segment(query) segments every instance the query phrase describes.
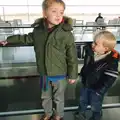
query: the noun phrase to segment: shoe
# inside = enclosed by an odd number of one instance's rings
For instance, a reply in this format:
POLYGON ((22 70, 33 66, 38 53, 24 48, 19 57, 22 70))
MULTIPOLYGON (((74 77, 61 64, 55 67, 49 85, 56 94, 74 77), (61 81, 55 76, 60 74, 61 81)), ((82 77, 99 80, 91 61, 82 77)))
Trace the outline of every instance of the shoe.
POLYGON ((102 120, 102 118, 96 119, 92 117, 91 117, 87 120, 102 120))
POLYGON ((52 118, 51 117, 46 115, 41 115, 43 116, 39 119, 42 120, 52 120, 52 118))
POLYGON ((75 120, 87 120, 85 114, 86 113, 76 112, 75 115, 75 120))
POLYGON ((52 120, 64 120, 63 117, 55 116, 54 116, 52 120))
POLYGON ((92 117, 90 117, 89 120, 94 120, 94 118, 92 117))

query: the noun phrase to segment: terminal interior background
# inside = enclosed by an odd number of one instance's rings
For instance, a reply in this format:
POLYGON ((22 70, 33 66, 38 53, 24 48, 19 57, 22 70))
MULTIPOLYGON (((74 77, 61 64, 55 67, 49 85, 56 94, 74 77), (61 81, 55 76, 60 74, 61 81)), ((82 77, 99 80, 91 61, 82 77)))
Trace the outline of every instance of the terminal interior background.
MULTIPOLYGON (((0 115, 2 113, 18 111, 31 110, 42 109, 41 104, 40 94, 41 94, 39 82, 39 78, 38 74, 36 70, 35 57, 34 53, 33 46, 18 46, 10 47, 8 46, 4 47, 0 46, 0 115)), ((0 41, 6 40, 7 36, 18 34, 26 34, 34 29, 32 28, 11 28, 14 27, 30 27, 31 25, 37 18, 42 17, 42 9, 41 5, 43 0, 18 0, 20 1, 12 0, 5 0, 0 2, 0 27, 12 27, 10 28, 0 28, 0 41)), ((98 13, 101 13, 104 19, 106 25, 120 25, 120 1, 116 0, 103 0, 99 1, 95 0, 82 0, 84 1, 76 0, 64 0, 66 6, 65 15, 71 17, 73 20, 73 26, 94 25, 95 19, 98 15, 98 13)), ((79 65, 78 69, 80 70, 83 64, 83 59, 84 59, 82 55, 83 49, 84 44, 88 42, 92 42, 94 33, 95 27, 73 27, 73 31, 78 52, 78 57, 79 65)), ((68 85, 65 95, 65 107, 72 107, 77 106, 79 102, 79 98, 80 86, 81 86, 79 76, 75 85, 68 85)), ((119 93, 120 85, 119 77, 116 83, 109 91, 106 95, 103 105, 112 105, 120 103, 120 91, 119 93)), ((103 109, 104 113, 103 120, 112 120, 114 119, 119 120, 120 115, 119 112, 120 108, 111 108, 107 109, 103 109)), ((36 114, 26 115, 14 116, 10 116, 6 117, 0 116, 0 120, 38 120, 41 114, 36 114)), ((120 27, 116 26, 110 27, 109 26, 105 28, 110 31, 115 35, 118 42, 115 49, 120 52, 120 47, 119 43, 120 39, 120 27)), ((70 112, 65 112, 65 119, 74 120, 74 111, 68 111, 70 112)), ((90 114, 88 111, 88 116, 90 114)), ((120 72, 120 67, 119 70, 120 72)))

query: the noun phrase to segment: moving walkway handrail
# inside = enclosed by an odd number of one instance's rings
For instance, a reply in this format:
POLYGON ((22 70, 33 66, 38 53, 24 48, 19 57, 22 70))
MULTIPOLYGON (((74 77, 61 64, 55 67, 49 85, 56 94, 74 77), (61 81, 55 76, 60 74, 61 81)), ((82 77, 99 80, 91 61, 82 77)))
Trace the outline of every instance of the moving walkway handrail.
MULTIPOLYGON (((0 112, 0 117, 14 116, 23 115, 36 114, 41 114, 45 111, 42 109, 35 109, 31 110, 26 110, 16 111, 4 112, 0 112)), ((107 109, 120 108, 120 103, 117 103, 113 104, 103 104, 102 109, 107 109)), ((76 111, 78 107, 79 106, 75 106, 71 107, 65 107, 64 110, 66 112, 72 111, 76 111)), ((91 108, 89 105, 87 109, 89 110, 91 108)))
MULTIPOLYGON (((0 47, 20 47, 33 46, 32 44, 27 45, 19 44, 8 44, 4 46, 0 44, 0 47)), ((92 41, 87 41, 81 40, 83 41, 75 42, 76 45, 85 45, 87 43, 92 43, 92 41)), ((117 44, 120 44, 120 41, 117 41, 117 44)))
MULTIPOLYGON (((120 24, 111 24, 107 25, 76 25, 72 27, 120 27, 120 24)), ((23 25, 15 27, 13 26, 7 27, 6 25, 5 27, 1 26, 0 29, 9 28, 33 28, 35 27, 31 27, 31 24, 27 26, 23 25)))

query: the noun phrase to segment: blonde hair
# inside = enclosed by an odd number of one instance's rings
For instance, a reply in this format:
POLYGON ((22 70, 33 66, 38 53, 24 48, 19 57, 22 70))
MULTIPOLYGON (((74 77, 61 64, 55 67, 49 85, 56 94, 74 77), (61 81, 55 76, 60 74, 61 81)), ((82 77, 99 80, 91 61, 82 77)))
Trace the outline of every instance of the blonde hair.
POLYGON ((99 39, 99 40, 103 40, 103 44, 105 48, 106 46, 109 50, 110 51, 115 47, 116 43, 116 39, 114 35, 112 35, 114 34, 110 32, 105 30, 103 30, 101 31, 96 34, 95 35, 93 40, 95 41, 99 39))
POLYGON ((63 6, 65 10, 65 3, 61 0, 44 0, 42 4, 42 9, 45 10, 50 7, 53 3, 58 3, 62 5, 63 5, 63 6))

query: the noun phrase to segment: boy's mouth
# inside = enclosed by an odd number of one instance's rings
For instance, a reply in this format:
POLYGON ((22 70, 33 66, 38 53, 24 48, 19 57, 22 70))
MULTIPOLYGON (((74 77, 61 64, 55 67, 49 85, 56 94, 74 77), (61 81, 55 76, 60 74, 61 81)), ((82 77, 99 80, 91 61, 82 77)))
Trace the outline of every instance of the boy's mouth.
POLYGON ((94 51, 94 48, 91 49, 94 51))
POLYGON ((55 19, 56 22, 59 22, 61 20, 59 19, 55 19))

